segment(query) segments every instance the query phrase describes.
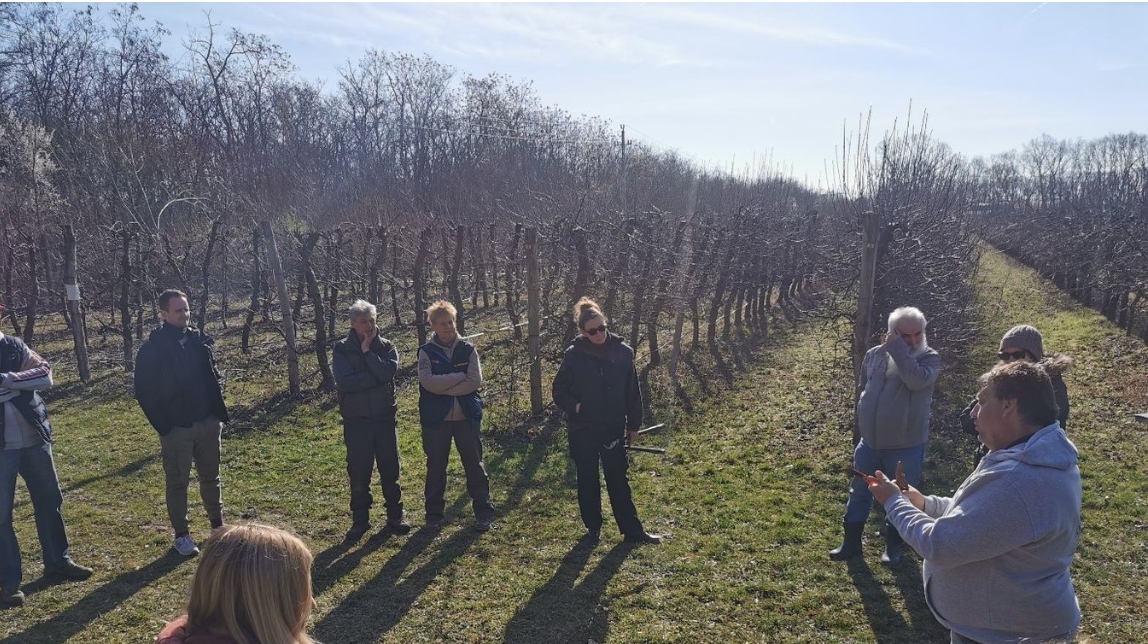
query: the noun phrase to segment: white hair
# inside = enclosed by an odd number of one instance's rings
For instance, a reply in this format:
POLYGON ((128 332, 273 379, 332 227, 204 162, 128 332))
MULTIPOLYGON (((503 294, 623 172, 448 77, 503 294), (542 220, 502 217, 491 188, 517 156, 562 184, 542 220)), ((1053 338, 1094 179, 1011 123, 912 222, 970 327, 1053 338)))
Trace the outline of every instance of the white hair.
POLYGON ((353 322, 356 318, 364 317, 377 318, 377 310, 376 306, 365 300, 359 299, 352 304, 349 310, 349 319, 353 322))
POLYGON ((896 328, 897 324, 904 320, 911 320, 920 323, 923 332, 927 326, 927 321, 923 313, 915 307, 907 306, 897 308, 889 314, 888 321, 888 332, 893 332, 896 328))

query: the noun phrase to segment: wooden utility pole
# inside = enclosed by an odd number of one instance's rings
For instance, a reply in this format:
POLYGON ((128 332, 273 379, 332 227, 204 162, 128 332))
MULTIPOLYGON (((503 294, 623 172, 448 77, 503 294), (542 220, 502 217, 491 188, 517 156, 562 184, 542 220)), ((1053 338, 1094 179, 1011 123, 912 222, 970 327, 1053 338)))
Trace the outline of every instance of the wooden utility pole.
POLYGON ((76 241, 72 224, 64 225, 65 249, 65 268, 64 281, 67 306, 72 322, 72 328, 78 371, 81 381, 87 383, 90 379, 86 339, 80 300, 80 290, 77 278, 77 266, 76 241))
POLYGON ((298 396, 301 390, 298 358, 296 347, 295 327, 291 307, 291 301, 277 246, 275 235, 270 221, 262 221, 261 225, 266 243, 268 258, 277 286, 280 304, 283 330, 287 346, 288 369, 290 393, 294 396, 298 396))
POLYGON ((627 179, 626 147, 625 124, 621 125, 621 152, 620 175, 620 183, 622 207, 622 215, 624 219, 627 212, 627 179))
POLYGON ((537 415, 542 412, 543 407, 540 354, 540 298, 537 235, 537 229, 529 226, 526 230, 526 243, 528 314, 528 348, 530 359, 530 389, 532 414, 537 415))
MULTIPOLYGON (((854 398, 854 409, 861 393, 856 384, 858 382, 862 361, 867 350, 872 328, 871 322, 873 306, 878 239, 880 226, 880 216, 872 211, 867 211, 862 214, 863 221, 859 295, 857 312, 855 318, 852 362, 855 387, 854 398)), ((859 427, 855 419, 853 430, 853 437, 855 446, 860 440, 859 427)))

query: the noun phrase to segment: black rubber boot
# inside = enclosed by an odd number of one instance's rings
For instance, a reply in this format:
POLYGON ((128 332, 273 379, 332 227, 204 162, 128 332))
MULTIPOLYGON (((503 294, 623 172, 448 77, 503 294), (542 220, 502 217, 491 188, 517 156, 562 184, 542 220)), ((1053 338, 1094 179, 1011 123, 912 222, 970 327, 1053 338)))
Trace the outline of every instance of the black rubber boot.
POLYGON ((862 553, 862 534, 864 526, 864 522, 844 522, 844 539, 842 545, 838 548, 830 551, 829 556, 831 560, 844 560, 858 556, 862 553))
POLYGON ((903 540, 896 528, 890 523, 886 521, 886 548, 880 559, 881 563, 885 564, 891 567, 895 567, 899 565, 902 559, 902 552, 903 540))

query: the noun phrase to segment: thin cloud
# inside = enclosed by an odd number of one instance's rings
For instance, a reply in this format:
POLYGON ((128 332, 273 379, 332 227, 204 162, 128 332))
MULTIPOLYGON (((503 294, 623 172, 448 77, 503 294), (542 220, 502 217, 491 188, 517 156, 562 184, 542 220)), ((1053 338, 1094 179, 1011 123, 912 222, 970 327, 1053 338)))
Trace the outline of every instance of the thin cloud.
POLYGON ((779 41, 794 42, 819 46, 858 47, 883 50, 916 55, 929 55, 930 51, 882 38, 846 33, 827 28, 798 25, 769 25, 750 19, 720 15, 712 12, 696 11, 678 8, 669 8, 660 10, 660 17, 669 22, 677 22, 694 26, 702 26, 728 32, 751 34, 779 41))
POLYGON ((688 59, 674 46, 646 38, 634 32, 631 22, 612 10, 604 11, 575 10, 547 5, 477 5, 465 5, 465 11, 455 14, 454 19, 464 24, 467 31, 477 25, 497 35, 508 36, 527 43, 527 50, 536 49, 551 53, 550 57, 573 57, 598 61, 618 60, 633 64, 674 65, 685 63, 688 59))
POLYGON ((1097 66, 1097 71, 1104 72, 1113 72, 1124 71, 1148 67, 1148 64, 1144 63, 1113 63, 1109 64, 1102 64, 1097 66))

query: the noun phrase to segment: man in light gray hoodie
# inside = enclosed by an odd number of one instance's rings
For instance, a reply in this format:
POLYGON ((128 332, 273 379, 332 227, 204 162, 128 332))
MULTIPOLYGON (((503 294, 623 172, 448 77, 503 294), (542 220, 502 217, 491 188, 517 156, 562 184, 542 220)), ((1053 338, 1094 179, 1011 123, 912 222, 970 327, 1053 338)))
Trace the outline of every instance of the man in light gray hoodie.
POLYGON ((924 496, 912 487, 903 492, 880 471, 868 480, 870 492, 885 506, 888 517, 908 543, 924 558, 923 572, 925 599, 939 622, 950 630, 952 644, 1015 644, 1019 642, 1070 641, 1082 619, 1069 570, 1081 533, 1081 482, 1076 449, 1057 422, 1057 407, 1050 378, 1039 365, 1017 362, 999 365, 980 378, 974 416, 979 437, 990 451, 952 497, 924 496))
MULTIPOLYGON (((925 330, 927 321, 921 311, 913 307, 900 307, 888 316, 888 331, 884 343, 869 350, 864 357, 858 379, 859 399, 855 415, 862 440, 855 447, 853 469, 869 474, 880 468, 891 473, 901 461, 908 484, 919 485, 928 436, 933 392, 941 368, 939 355, 928 346, 925 330)), ((863 478, 854 476, 844 518, 844 538, 842 546, 830 552, 831 559, 842 560, 860 555, 862 551, 862 531, 873 505, 873 499, 863 478)), ((902 539, 891 525, 886 525, 886 548, 880 561, 895 567, 901 560, 902 539)))

